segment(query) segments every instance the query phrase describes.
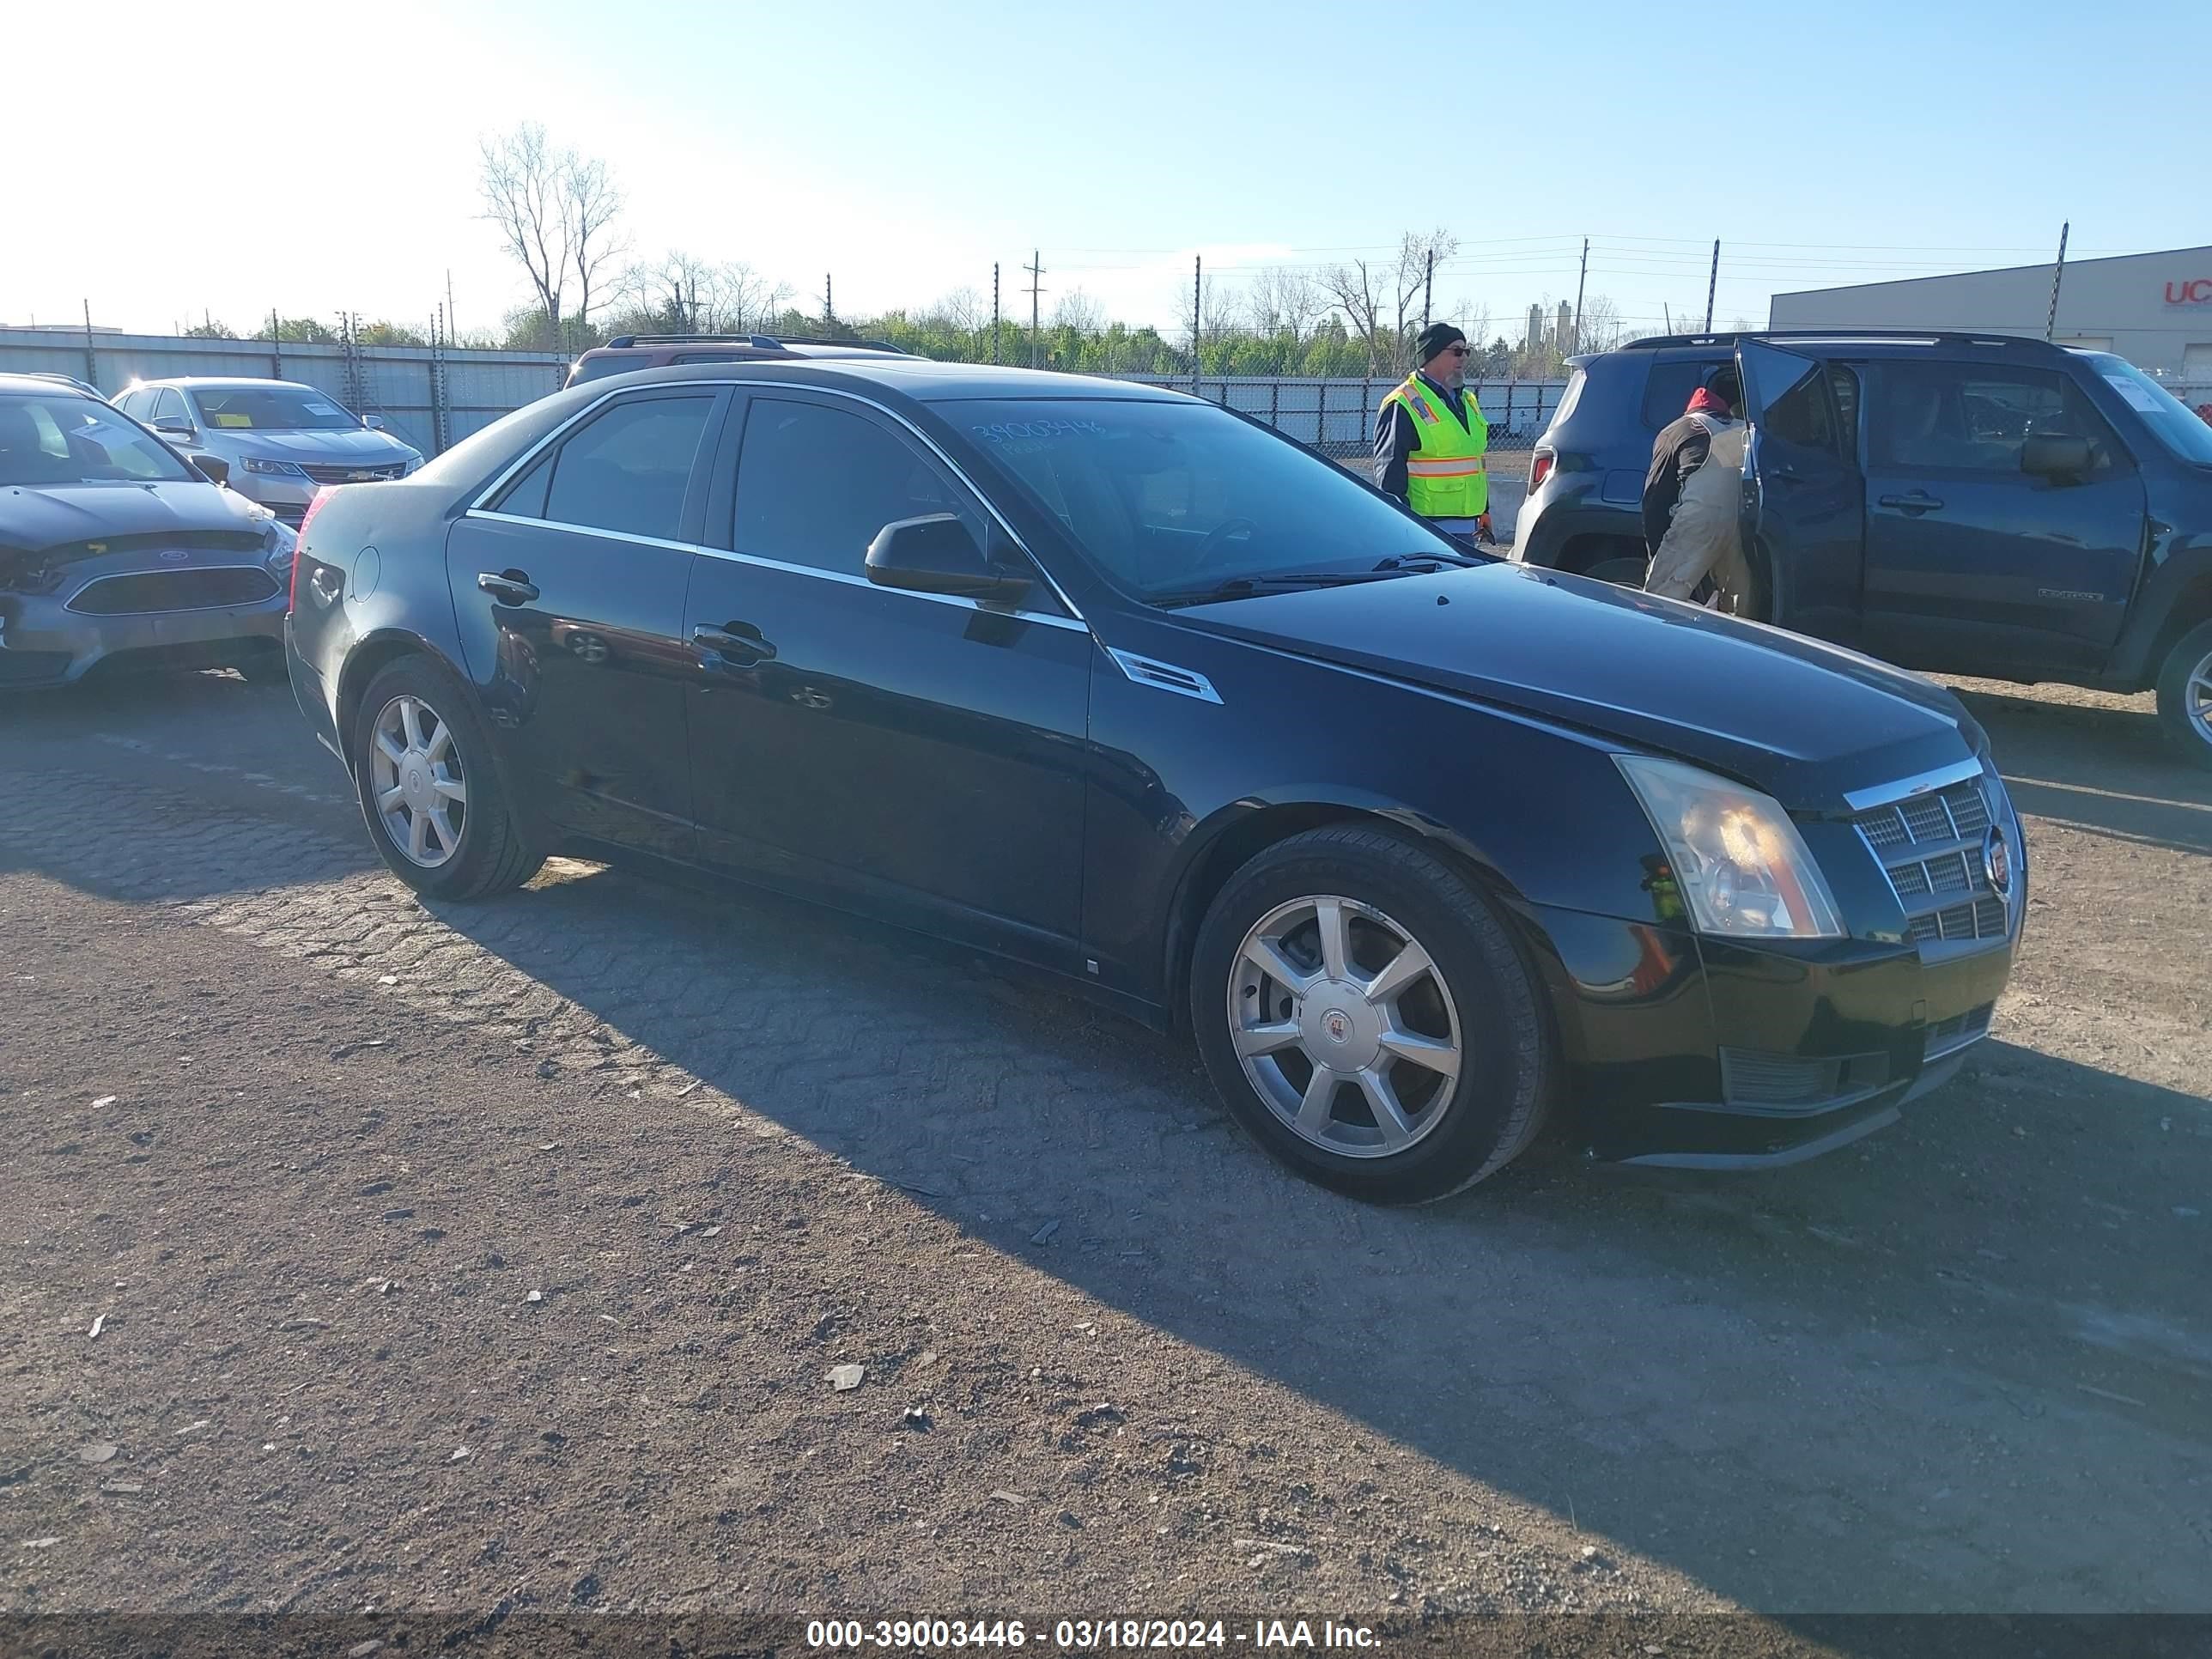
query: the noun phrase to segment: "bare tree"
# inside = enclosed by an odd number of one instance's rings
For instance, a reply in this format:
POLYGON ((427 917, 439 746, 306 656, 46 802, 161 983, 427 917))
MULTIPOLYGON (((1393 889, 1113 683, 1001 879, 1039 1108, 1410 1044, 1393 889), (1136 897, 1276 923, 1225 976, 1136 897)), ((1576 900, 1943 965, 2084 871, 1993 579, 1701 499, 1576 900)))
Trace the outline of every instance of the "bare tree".
POLYGON ((1266 337, 1288 336, 1292 341, 1304 344, 1314 325, 1330 310, 1330 297, 1307 271, 1290 267, 1276 267, 1261 270, 1247 289, 1245 304, 1247 316, 1255 331, 1266 337))
POLYGON ((480 185, 488 218, 497 227, 510 253, 522 264, 535 291, 550 333, 559 326, 565 290, 568 255, 562 211, 561 159, 550 149, 543 125, 526 122, 502 137, 481 140, 480 185))
POLYGON ((787 283, 771 283, 743 262, 718 264, 680 250, 670 250, 655 262, 629 265, 615 282, 613 291, 635 330, 685 333, 750 332, 770 328, 775 313, 793 292, 787 283))
POLYGON ((1618 304, 1607 295, 1598 295, 1587 297, 1574 331, 1573 346, 1577 353, 1591 354, 1611 351, 1620 344, 1628 331, 1621 319, 1618 304))
POLYGON ((923 313, 923 320, 936 323, 952 331, 972 334, 987 325, 990 319, 979 294, 975 289, 963 287, 942 297, 923 313))
POLYGON ((1364 259, 1331 266, 1319 274, 1318 283, 1337 309, 1342 310, 1350 335, 1364 341, 1367 354, 1367 373, 1371 377, 1378 372, 1382 349, 1380 324, 1384 302, 1380 286, 1383 274, 1364 259))
POLYGON ((1401 236, 1391 284, 1397 335, 1402 349, 1410 350, 1421 313, 1421 301, 1432 280, 1433 267, 1448 260, 1459 250, 1458 238, 1439 227, 1425 237, 1409 231, 1401 236))
POLYGON ((581 158, 571 152, 564 155, 559 181, 563 231, 578 281, 575 315, 579 322, 588 323, 592 313, 594 289, 606 286, 600 278, 613 268, 613 262, 629 251, 629 244, 615 232, 614 224, 625 205, 624 195, 612 181, 604 161, 581 158))
POLYGON ((604 163, 552 146, 542 125, 526 122, 504 136, 483 138, 480 146, 480 187, 487 219, 496 226, 510 254, 523 266, 544 318, 549 336, 557 339, 572 275, 579 285, 578 320, 587 320, 604 275, 623 251, 612 227, 624 204, 604 163))
POLYGON ((1079 287, 1068 291, 1059 298, 1049 317, 1048 325, 1055 330, 1065 328, 1084 336, 1098 332, 1104 325, 1104 313, 1100 304, 1079 287))

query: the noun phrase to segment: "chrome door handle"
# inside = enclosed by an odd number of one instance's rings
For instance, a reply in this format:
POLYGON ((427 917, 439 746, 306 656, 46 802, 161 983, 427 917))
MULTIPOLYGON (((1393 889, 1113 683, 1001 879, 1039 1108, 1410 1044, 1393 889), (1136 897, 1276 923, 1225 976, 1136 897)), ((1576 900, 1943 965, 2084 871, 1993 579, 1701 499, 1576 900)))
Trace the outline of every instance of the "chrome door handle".
POLYGON ((694 630, 694 644, 705 650, 717 653, 738 665, 749 665, 776 658, 776 647, 755 634, 741 633, 721 628, 701 627, 694 630))
POLYGON ((1941 510, 1944 506, 1944 502, 1923 492, 1917 491, 1903 495, 1885 495, 1879 498, 1879 506, 1911 512, 1925 512, 1941 510))
POLYGON ((480 590, 510 605, 520 605, 536 602, 540 597, 540 590, 518 570, 501 573, 480 573, 476 579, 480 590))

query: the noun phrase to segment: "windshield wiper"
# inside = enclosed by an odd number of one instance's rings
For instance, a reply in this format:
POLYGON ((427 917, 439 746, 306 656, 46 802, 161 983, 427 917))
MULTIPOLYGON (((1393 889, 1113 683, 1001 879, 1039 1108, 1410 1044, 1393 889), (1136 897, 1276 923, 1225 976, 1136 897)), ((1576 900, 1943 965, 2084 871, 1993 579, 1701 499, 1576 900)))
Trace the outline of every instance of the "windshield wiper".
POLYGON ((1376 565, 1375 570, 1419 573, 1441 568, 1474 568, 1492 562, 1487 559, 1451 551, 1437 550, 1385 557, 1376 565))
POLYGON ((1152 597, 1151 603, 1158 607, 1170 608, 1232 600, 1272 592, 1365 583, 1382 580, 1401 573, 1395 570, 1371 572, 1310 572, 1231 577, 1210 588, 1172 592, 1152 597))

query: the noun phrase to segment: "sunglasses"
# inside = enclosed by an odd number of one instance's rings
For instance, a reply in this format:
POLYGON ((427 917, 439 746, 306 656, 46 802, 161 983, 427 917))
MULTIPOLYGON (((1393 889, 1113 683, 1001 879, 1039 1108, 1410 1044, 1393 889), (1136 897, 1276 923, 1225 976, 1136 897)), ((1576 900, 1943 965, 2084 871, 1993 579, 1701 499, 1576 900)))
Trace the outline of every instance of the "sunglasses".
POLYGON ((1464 344, 1447 348, 1448 355, 1463 358, 1470 355, 1471 348, 1464 344))

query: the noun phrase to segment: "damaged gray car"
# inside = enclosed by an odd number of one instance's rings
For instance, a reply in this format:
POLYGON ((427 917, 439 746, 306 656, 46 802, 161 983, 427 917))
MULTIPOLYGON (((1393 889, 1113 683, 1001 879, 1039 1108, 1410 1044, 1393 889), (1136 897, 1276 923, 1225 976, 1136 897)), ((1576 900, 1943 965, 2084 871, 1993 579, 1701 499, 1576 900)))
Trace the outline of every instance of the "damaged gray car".
POLYGON ((210 472, 186 462, 150 432, 105 402, 48 379, 0 374, 0 690, 70 684, 98 672, 234 667, 250 679, 283 678, 282 641, 297 536, 264 508, 223 487, 219 463, 210 472))

